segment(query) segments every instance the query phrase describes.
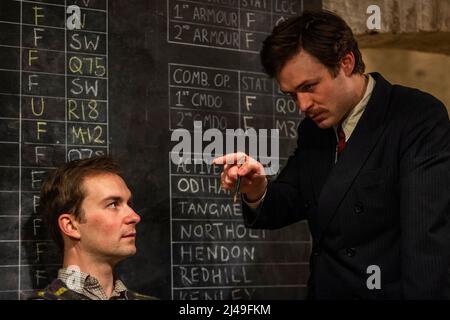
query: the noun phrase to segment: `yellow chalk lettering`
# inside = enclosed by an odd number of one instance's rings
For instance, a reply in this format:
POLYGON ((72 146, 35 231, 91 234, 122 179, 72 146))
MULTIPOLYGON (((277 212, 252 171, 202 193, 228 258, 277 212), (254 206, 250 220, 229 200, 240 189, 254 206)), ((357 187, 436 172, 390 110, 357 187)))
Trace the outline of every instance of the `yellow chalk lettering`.
POLYGON ((99 117, 99 113, 97 109, 97 101, 95 100, 90 100, 88 104, 88 106, 90 110, 88 115, 90 119, 95 120, 99 117))
POLYGON ((81 29, 84 29, 85 27, 86 18, 86 14, 84 12, 82 15, 82 19, 80 19, 80 23, 81 29))
POLYGON ((37 139, 40 140, 40 133, 44 133, 48 131, 40 127, 42 126, 46 126, 47 124, 47 122, 43 122, 39 121, 38 123, 37 121, 37 139))
POLYGON ((105 142, 104 140, 100 139, 102 135, 102 127, 99 125, 97 125, 94 129, 94 136, 97 132, 97 135, 94 140, 94 144, 95 143, 101 144, 105 142))
POLYGON ((69 120, 74 120, 72 119, 78 120, 79 118, 79 117, 75 112, 77 109, 77 102, 75 100, 71 99, 69 99, 68 102, 69 115, 68 116, 69 120))
POLYGON ((41 96, 40 107, 40 112, 37 112, 35 108, 35 104, 34 101, 35 97, 32 97, 31 100, 31 104, 32 112, 34 116, 42 116, 44 112, 45 106, 44 98, 42 97, 41 96))
POLYGON ((74 125, 72 128, 72 142, 74 143, 78 142, 76 140, 77 138, 81 138, 82 144, 85 144, 84 134, 86 133, 82 128, 78 127, 78 132, 77 130, 74 125))
POLYGON ((93 70, 93 60, 94 62, 93 58, 86 58, 83 60, 87 61, 88 64, 89 62, 89 68, 88 66, 89 74, 92 74, 93 70))
POLYGON ((82 68, 83 64, 81 59, 75 56, 74 56, 70 58, 69 63, 69 68, 72 73, 76 73, 83 74, 82 72, 82 68))
POLYGON ((42 7, 38 7, 36 6, 32 8, 34 10, 35 24, 35 25, 39 25, 39 18, 43 18, 46 17, 42 14, 38 14, 38 11, 44 10, 43 9, 42 7))
POLYGON ((101 63, 103 62, 102 59, 104 58, 100 57, 96 57, 96 68, 95 75, 100 77, 105 75, 106 73, 106 69, 104 65, 101 63))
POLYGON ((35 57, 33 54, 33 53, 37 53, 39 51, 37 50, 31 49, 27 52, 29 53, 28 56, 28 65, 30 66, 32 65, 32 61, 34 60, 38 60, 40 58, 36 55, 35 57))

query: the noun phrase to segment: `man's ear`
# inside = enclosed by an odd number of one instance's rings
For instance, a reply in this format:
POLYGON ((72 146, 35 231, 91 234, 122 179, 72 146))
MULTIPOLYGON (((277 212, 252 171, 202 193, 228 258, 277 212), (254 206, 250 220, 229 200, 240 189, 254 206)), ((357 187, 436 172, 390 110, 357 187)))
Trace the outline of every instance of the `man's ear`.
POLYGON ((69 213, 64 213, 59 216, 58 221, 59 227, 63 234, 70 238, 79 240, 80 239, 79 224, 74 215, 69 213))
POLYGON ((349 52, 345 54, 345 55, 341 60, 341 61, 340 65, 342 70, 347 77, 351 76, 355 67, 355 58, 353 53, 351 52, 349 52))

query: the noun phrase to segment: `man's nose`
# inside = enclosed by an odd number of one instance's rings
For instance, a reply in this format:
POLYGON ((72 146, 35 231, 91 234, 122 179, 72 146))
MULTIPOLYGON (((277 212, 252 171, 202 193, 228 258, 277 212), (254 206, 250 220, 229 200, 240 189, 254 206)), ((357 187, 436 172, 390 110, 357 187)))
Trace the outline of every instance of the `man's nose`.
POLYGON ((140 222, 141 218, 131 207, 129 207, 130 213, 129 211, 128 223, 132 223, 136 224, 140 222))
POLYGON ((297 101, 296 101, 298 106, 303 113, 304 113, 313 105, 312 100, 308 93, 306 93, 298 92, 296 97, 297 101))

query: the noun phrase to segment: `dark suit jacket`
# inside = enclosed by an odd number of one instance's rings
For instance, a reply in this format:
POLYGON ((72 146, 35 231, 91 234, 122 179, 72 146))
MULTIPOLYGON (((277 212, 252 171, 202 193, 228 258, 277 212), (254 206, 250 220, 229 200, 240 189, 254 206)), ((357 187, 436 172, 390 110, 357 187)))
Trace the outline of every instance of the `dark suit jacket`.
POLYGON ((307 218, 313 239, 310 262, 309 297, 319 299, 350 299, 354 298, 373 299, 421 299, 450 298, 450 126, 447 111, 442 103, 430 95, 415 89, 390 84, 381 75, 373 73, 376 84, 365 111, 335 165, 334 160, 336 137, 333 129, 320 129, 307 117, 298 127, 298 147, 276 180, 269 183, 265 199, 256 212, 243 205, 245 224, 251 228, 278 228, 307 218), (367 280, 374 272, 366 269, 373 264, 380 268, 381 289, 368 289, 367 280))

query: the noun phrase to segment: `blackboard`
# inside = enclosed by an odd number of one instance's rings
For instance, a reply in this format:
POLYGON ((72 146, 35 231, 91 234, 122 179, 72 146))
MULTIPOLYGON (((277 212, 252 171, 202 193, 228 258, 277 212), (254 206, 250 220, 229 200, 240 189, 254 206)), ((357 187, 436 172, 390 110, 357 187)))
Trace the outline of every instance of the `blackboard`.
POLYGON ((178 0, 156 1, 59 0, 35 1, 1 0, 0 8, 0 299, 18 299, 21 293, 44 286, 55 277, 61 261, 36 211, 39 189, 46 173, 65 161, 102 154, 111 154, 122 163, 124 176, 133 194, 136 209, 143 219, 138 226, 137 254, 118 265, 118 274, 131 289, 165 299, 297 299, 305 297, 310 247, 310 237, 305 222, 275 231, 244 229, 240 204, 233 204, 231 194, 220 188, 219 178, 220 168, 206 165, 175 165, 170 160, 172 131, 181 128, 192 130, 193 120, 202 121, 204 128, 278 128, 280 132, 280 163, 284 163, 295 145, 297 126, 302 117, 295 105, 280 93, 275 83, 264 75, 260 67, 258 53, 261 43, 276 23, 305 9, 321 7, 321 1, 279 0, 178 0), (71 4, 81 8, 81 29, 68 30, 66 22, 70 15, 66 11, 71 4))

